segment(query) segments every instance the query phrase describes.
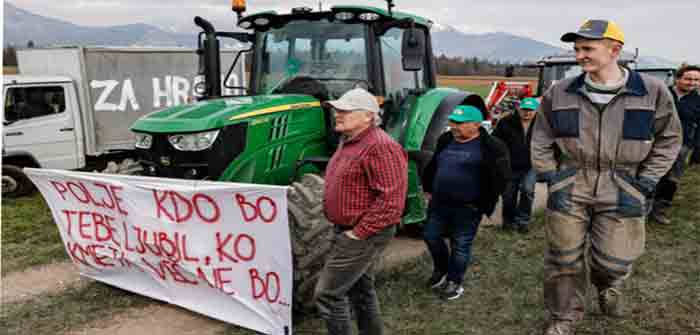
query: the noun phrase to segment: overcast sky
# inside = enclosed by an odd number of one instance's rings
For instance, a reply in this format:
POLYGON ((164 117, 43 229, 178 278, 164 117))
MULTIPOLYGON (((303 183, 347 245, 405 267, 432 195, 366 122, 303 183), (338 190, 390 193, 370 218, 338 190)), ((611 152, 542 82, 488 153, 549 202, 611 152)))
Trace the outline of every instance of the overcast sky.
MULTIPOLYGON (((437 23, 450 25, 467 33, 477 33, 501 31, 529 37, 558 46, 569 47, 558 40, 564 32, 574 30, 587 18, 611 19, 618 23, 626 35, 626 50, 631 51, 639 47, 640 55, 659 56, 678 62, 687 61, 700 65, 700 36, 698 32, 698 15, 700 8, 700 0, 597 0, 575 1, 549 0, 530 1, 518 0, 395 0, 395 9, 422 15, 437 23)), ((210 19, 218 30, 231 30, 236 17, 230 10, 230 0, 75 0, 71 1, 55 0, 4 0, 19 7, 41 15, 66 20, 80 25, 101 26, 134 23, 148 23, 167 29, 182 31, 193 29, 192 19, 196 14, 210 19)), ((248 13, 266 10, 288 12, 290 8, 300 6, 318 8, 319 0, 248 0, 248 13)), ((336 4, 364 4, 385 8, 385 1, 352 0, 323 0, 324 9, 336 4)))

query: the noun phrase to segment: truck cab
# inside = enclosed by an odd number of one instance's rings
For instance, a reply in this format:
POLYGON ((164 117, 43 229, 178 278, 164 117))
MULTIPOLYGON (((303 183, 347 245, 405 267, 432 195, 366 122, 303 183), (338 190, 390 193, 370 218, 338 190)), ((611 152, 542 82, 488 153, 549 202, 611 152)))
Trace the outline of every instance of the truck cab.
POLYGON ((73 80, 69 77, 57 76, 26 76, 6 75, 3 79, 3 97, 4 105, 2 114, 3 158, 2 188, 3 196, 12 197, 24 195, 32 191, 33 187, 21 171, 22 167, 31 167, 57 169, 74 169, 84 165, 84 150, 82 138, 80 110, 73 80))
POLYGON ((81 127, 79 107, 74 84, 71 78, 59 76, 19 76, 10 75, 4 76, 3 95, 4 106, 3 111, 3 141, 4 147, 3 164, 8 164, 17 159, 30 160, 35 162, 35 167, 55 169, 74 169, 82 166, 84 158, 82 150, 80 134, 81 127))

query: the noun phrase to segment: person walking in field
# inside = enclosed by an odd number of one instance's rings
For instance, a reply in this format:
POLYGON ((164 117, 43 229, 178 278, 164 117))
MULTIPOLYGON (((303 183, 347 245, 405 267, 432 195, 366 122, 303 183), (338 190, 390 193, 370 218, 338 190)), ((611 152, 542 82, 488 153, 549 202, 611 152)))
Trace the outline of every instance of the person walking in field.
POLYGON ((502 214, 502 228, 507 231, 514 230, 520 233, 528 233, 529 225, 535 194, 536 176, 531 164, 530 153, 530 143, 535 116, 539 101, 535 98, 524 98, 519 102, 516 112, 505 117, 500 120, 493 134, 504 142, 508 147, 511 161, 512 177, 503 195, 502 214))
POLYGON ((683 146, 671 170, 662 178, 657 186, 655 196, 653 207, 650 217, 654 222, 661 224, 670 224, 671 220, 668 216, 667 212, 671 205, 681 179, 683 175, 686 161, 691 150, 698 150, 694 140, 697 135, 698 129, 700 125, 700 95, 697 88, 700 87, 700 67, 696 66, 684 66, 679 69, 676 75, 676 80, 674 85, 668 88, 672 94, 679 117, 681 121, 683 132, 683 146))
POLYGON ((549 335, 566 335, 574 333, 574 324, 584 317, 584 252, 586 238, 590 239, 590 279, 598 291, 598 302, 603 315, 618 317, 623 315, 623 283, 630 276, 634 262, 643 253, 645 242, 645 220, 656 185, 671 167, 681 149, 682 131, 671 93, 662 81, 630 70, 619 65, 618 61, 624 45, 624 34, 614 22, 605 20, 587 20, 578 31, 564 34, 560 40, 573 43, 576 59, 585 72, 578 77, 562 80, 549 89, 543 97, 534 125, 531 147, 532 163, 540 178, 548 183, 548 196, 546 214, 546 243, 544 274, 544 299, 549 318, 544 334, 549 335))
POLYGON ((429 287, 436 290, 442 299, 453 300, 461 297, 464 293, 463 283, 465 272, 471 260, 471 248, 483 215, 490 216, 510 177, 510 164, 507 147, 498 139, 490 135, 481 125, 484 118, 482 112, 474 106, 458 106, 449 116, 450 131, 443 134, 439 137, 434 155, 426 167, 422 177, 422 183, 426 196, 430 201, 428 212, 428 220, 424 227, 424 238, 433 261, 433 272, 428 284, 429 287), (450 233, 450 248, 444 243, 442 232, 447 229, 450 233))
POLYGON ((339 100, 325 102, 326 106, 333 109, 335 117, 335 130, 342 134, 342 142, 333 155, 326 170, 323 206, 325 215, 335 226, 334 243, 319 278, 314 295, 320 315, 325 321, 329 335, 352 335, 351 305, 361 335, 380 335, 384 333, 374 281, 375 264, 394 235, 403 213, 408 187, 408 159, 403 147, 378 127, 380 123, 379 106, 374 96, 360 87, 347 92, 339 100))

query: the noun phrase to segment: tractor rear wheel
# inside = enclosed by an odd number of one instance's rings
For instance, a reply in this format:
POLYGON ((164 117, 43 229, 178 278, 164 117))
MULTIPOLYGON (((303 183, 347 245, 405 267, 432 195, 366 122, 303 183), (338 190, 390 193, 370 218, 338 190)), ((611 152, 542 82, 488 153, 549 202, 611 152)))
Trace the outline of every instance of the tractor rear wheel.
POLYGON ((326 258, 332 246, 333 226, 323 214, 323 199, 324 181, 322 177, 314 174, 305 174, 299 182, 294 182, 288 190, 288 205, 289 219, 294 268, 294 288, 293 297, 295 310, 301 312, 313 310, 313 293, 326 258))

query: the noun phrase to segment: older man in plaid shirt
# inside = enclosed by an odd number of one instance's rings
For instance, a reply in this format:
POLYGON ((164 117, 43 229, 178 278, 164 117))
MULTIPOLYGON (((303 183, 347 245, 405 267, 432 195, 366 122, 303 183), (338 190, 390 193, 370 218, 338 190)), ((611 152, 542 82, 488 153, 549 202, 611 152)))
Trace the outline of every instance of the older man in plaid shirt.
POLYGON ((353 333, 349 308, 352 303, 361 334, 372 335, 383 334, 383 327, 374 282, 374 265, 394 235, 403 213, 408 183, 407 156, 402 147, 378 127, 380 123, 379 108, 376 98, 364 89, 358 88, 345 93, 339 100, 327 102, 327 106, 334 109, 335 119, 335 130, 344 135, 341 144, 331 159, 326 170, 324 201, 324 210, 328 219, 335 224, 335 241, 319 279, 315 293, 316 303, 322 317, 326 322, 328 333, 334 335, 348 335, 353 333))

